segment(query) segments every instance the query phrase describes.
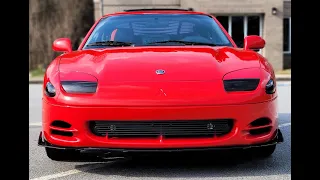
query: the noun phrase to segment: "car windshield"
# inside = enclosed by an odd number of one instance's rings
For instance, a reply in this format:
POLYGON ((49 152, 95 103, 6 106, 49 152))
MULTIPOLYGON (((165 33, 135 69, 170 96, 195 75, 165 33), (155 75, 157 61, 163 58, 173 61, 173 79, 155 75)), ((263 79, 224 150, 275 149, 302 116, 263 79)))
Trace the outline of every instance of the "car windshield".
POLYGON ((84 45, 84 49, 99 48, 106 48, 118 46, 154 46, 185 45, 197 45, 220 46, 232 46, 232 44, 226 36, 218 24, 210 17, 205 15, 185 14, 136 14, 134 15, 122 15, 107 17, 101 20, 97 25, 84 45))

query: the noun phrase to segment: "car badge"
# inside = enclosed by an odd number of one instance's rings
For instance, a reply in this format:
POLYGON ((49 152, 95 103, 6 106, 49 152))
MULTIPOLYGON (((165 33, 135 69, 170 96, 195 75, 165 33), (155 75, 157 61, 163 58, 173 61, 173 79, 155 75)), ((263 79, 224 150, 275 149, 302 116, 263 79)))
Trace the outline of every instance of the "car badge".
POLYGON ((157 75, 162 75, 166 73, 164 72, 166 71, 160 69, 156 70, 156 72, 157 75))

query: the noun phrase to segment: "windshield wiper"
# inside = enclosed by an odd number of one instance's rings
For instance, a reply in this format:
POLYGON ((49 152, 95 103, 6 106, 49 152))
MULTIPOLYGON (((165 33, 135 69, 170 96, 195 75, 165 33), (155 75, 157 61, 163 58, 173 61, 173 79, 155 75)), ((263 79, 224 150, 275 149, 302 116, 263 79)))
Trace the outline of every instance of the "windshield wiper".
POLYGON ((87 45, 88 46, 130 46, 134 45, 133 43, 129 42, 113 41, 101 41, 99 42, 94 42, 87 45))
POLYGON ((188 45, 203 45, 214 46, 218 46, 215 44, 211 43, 195 42, 189 41, 173 40, 169 40, 165 41, 160 41, 148 43, 149 44, 159 44, 172 43, 176 43, 188 45))

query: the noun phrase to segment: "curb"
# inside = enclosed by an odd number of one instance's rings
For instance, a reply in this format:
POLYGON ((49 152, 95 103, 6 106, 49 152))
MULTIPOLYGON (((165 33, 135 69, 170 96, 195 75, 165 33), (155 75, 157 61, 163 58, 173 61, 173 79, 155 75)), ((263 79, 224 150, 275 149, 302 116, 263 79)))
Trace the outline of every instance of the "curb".
POLYGON ((276 78, 276 81, 291 81, 291 77, 278 77, 280 78, 276 78))
POLYGON ((29 80, 29 84, 42 84, 43 82, 43 80, 29 80))

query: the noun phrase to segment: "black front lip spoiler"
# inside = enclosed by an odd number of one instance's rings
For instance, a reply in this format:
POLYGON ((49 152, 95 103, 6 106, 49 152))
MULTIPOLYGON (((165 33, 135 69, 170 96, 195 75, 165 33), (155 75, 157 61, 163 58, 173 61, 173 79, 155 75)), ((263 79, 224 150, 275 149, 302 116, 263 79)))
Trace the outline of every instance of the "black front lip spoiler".
POLYGON ((41 131, 39 137, 38 141, 38 145, 40 146, 59 149, 71 149, 79 151, 82 153, 107 153, 116 152, 120 153, 135 152, 167 152, 188 151, 197 151, 218 150, 222 150, 239 149, 243 149, 258 148, 264 146, 268 146, 278 144, 283 142, 284 141, 283 136, 279 128, 277 131, 274 139, 266 143, 242 146, 217 147, 196 148, 181 148, 167 149, 169 148, 161 149, 133 149, 125 148, 127 149, 117 148, 102 148, 82 147, 65 147, 57 146, 53 145, 46 141, 42 135, 41 131))

